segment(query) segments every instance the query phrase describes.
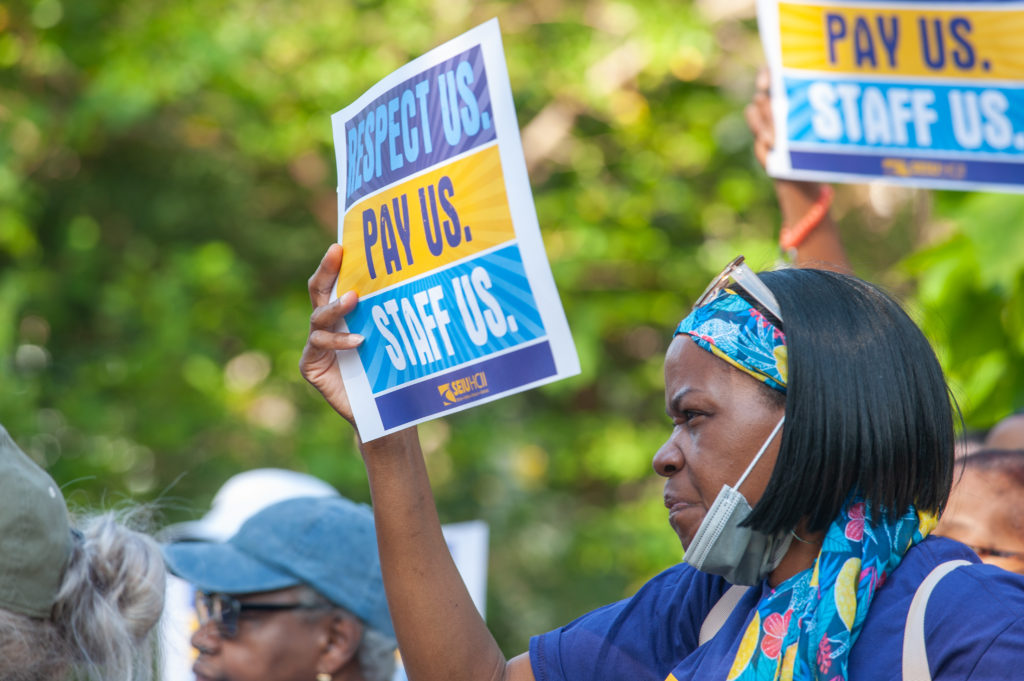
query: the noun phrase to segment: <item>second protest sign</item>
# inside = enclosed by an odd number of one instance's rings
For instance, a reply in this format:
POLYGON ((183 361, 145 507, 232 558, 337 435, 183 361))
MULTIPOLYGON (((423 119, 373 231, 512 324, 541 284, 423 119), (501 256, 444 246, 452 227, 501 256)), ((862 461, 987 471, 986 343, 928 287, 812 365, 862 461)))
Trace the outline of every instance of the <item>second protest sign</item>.
POLYGON ((346 254, 336 293, 359 292, 360 304, 345 320, 347 330, 367 337, 358 351, 341 353, 341 368, 362 438, 368 440, 421 421, 577 373, 580 367, 543 248, 524 161, 497 21, 492 20, 429 52, 385 78, 354 103, 332 116, 339 173, 339 238, 346 254))

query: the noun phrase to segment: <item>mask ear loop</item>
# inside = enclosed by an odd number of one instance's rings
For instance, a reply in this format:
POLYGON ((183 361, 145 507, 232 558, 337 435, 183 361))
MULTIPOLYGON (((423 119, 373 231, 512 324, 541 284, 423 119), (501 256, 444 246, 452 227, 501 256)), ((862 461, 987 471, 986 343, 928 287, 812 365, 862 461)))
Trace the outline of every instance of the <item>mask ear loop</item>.
POLYGON ((774 428, 744 472, 739 480, 734 487, 738 492, 741 486, 768 447, 774 439, 781 428, 786 417, 783 415, 774 428))

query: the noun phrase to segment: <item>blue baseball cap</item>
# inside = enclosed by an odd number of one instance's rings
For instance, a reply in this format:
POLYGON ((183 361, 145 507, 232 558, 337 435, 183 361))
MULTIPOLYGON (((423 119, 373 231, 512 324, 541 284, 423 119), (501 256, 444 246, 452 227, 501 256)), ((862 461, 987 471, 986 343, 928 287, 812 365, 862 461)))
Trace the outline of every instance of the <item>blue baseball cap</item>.
POLYGON ((182 542, 164 545, 165 562, 172 572, 204 592, 236 595, 263 592, 304 585, 311 587, 333 603, 353 613, 371 628, 394 639, 394 632, 387 606, 381 573, 372 513, 369 507, 341 497, 303 497, 282 501, 257 512, 242 525, 236 534, 225 542, 182 542))

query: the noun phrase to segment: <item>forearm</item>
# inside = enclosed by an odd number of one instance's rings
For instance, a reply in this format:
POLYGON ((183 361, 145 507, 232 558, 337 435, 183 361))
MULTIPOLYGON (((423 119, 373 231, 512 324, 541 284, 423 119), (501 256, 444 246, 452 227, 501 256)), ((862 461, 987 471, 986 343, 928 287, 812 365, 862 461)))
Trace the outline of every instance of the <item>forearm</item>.
MULTIPOLYGON (((832 218, 831 213, 827 211, 817 226, 802 239, 795 250, 794 264, 799 267, 826 269, 847 273, 852 272, 836 223, 832 218)), ((821 184, 814 182, 803 182, 787 180, 776 180, 775 185, 781 213, 783 230, 792 227, 813 209, 821 193, 821 184)))
MULTIPOLYGON (((410 679, 421 681, 533 681, 527 657, 521 656, 508 664, 471 600, 444 542, 415 427, 359 445, 369 477, 382 571, 391 616, 410 679)), ((365 339, 355 334, 334 331, 342 318, 356 307, 359 297, 351 290, 333 302, 331 298, 342 265, 343 247, 332 244, 308 284, 313 311, 310 318, 310 332, 300 360, 300 372, 341 416, 354 425, 352 408, 338 366, 337 351, 357 348, 365 339)))
POLYGON ((410 429, 360 445, 369 478, 382 568, 389 606, 406 670, 413 681, 494 681, 505 678, 506 660, 475 607, 453 561, 443 537, 416 430, 410 429))

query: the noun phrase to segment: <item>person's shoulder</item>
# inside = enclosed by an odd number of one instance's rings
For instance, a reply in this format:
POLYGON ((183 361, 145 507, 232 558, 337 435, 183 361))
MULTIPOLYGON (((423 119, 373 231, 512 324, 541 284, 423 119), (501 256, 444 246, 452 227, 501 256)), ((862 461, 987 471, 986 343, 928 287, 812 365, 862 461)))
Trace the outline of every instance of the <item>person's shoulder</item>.
POLYGON ((599 619, 631 620, 635 618, 665 622, 682 622, 699 623, 707 613, 730 586, 724 579, 700 571, 685 563, 678 563, 653 576, 631 596, 597 609, 583 616, 580 620, 599 619))
POLYGON ((949 572, 937 583, 930 599, 943 603, 945 608, 955 611, 1005 609, 1010 613, 1024 618, 1024 577, 981 562, 969 548, 958 542, 944 537, 930 536, 909 550, 900 564, 893 572, 885 590, 888 596, 909 603, 922 583, 935 568, 948 561, 965 560, 969 563, 949 572), (1005 608, 993 602, 993 598, 1005 604, 1005 608))
POLYGON ((912 598, 914 593, 933 569, 946 562, 956 560, 967 560, 973 564, 979 562, 977 556, 963 544, 943 537, 929 536, 910 548, 903 557, 898 566, 890 574, 885 586, 891 598, 897 592, 902 596, 912 598))
MULTIPOLYGON (((941 600, 951 593, 970 594, 978 599, 995 598, 1003 600, 1019 617, 1024 617, 1024 608, 1018 607, 1024 600, 1024 577, 995 566, 982 563, 970 549, 957 541, 942 537, 929 537, 909 551, 894 576, 902 572, 901 578, 907 581, 907 586, 915 589, 934 568, 945 562, 953 560, 966 560, 970 564, 961 566, 945 575, 935 587, 934 596, 941 600)), ((988 607, 987 603, 964 603, 964 607, 988 607)))
POLYGON ((922 541, 909 549, 900 565, 900 570, 906 566, 910 568, 907 572, 919 572, 923 578, 935 567, 944 562, 952 560, 967 560, 973 563, 979 563, 977 556, 967 547, 961 543, 948 538, 934 535, 930 535, 922 541))
MULTIPOLYGON (((929 599, 946 604, 953 610, 960 609, 960 605, 948 598, 949 589, 961 588, 964 583, 976 588, 978 571, 988 572, 993 568, 981 564, 975 554, 962 544, 942 537, 931 536, 909 549, 897 567, 888 576, 876 594, 865 623, 867 629, 880 629, 887 636, 895 636, 902 631, 911 604, 921 585, 932 571, 941 564, 955 560, 968 560, 970 565, 962 566, 943 577, 929 599)), ((984 607, 987 597, 976 602, 962 604, 964 608, 984 607)), ((933 610, 929 608, 929 621, 933 610)), ((1009 591, 1014 591, 1011 583, 1009 591)))
POLYGON ((660 597, 673 594, 678 594, 676 601, 691 600, 697 597, 701 600, 711 600, 712 604, 731 586, 723 578, 699 571, 688 564, 680 562, 664 570, 653 577, 644 584, 634 597, 644 594, 656 594, 660 597))
POLYGON ((963 548, 967 555, 962 558, 972 562, 949 572, 939 581, 931 596, 943 605, 943 609, 956 613, 979 612, 994 626, 998 626, 1000 621, 1007 625, 1014 621, 1024 622, 1024 577, 996 566, 983 563, 967 548, 950 540, 944 540, 963 548))
POLYGON ((651 578, 646 584, 653 585, 672 585, 684 583, 688 585, 694 584, 700 582, 711 582, 722 579, 697 570, 690 565, 684 562, 679 562, 663 570, 651 578))
POLYGON ((728 587, 724 580, 698 571, 689 565, 677 564, 652 577, 631 596, 592 611, 555 630, 532 638, 530 644, 530 658, 536 679, 602 678, 664 679, 676 663, 697 647, 698 631, 706 613, 728 587))
POLYGON ((851 661, 851 668, 868 669, 878 665, 897 668, 902 658, 904 637, 911 603, 925 579, 939 565, 952 560, 967 560, 970 564, 960 566, 945 575, 930 593, 924 615, 925 641, 929 665, 935 679, 995 679, 1010 663, 1024 669, 1024 579, 994 566, 982 564, 971 550, 958 542, 940 537, 929 537, 910 549, 876 594, 851 661))
POLYGON ((948 573, 938 582, 928 601, 924 617, 926 644, 929 662, 935 679, 1002 679, 1011 677, 1010 671, 1018 671, 1024 667, 1024 577, 995 566, 979 562, 971 551, 957 542, 944 539, 951 546, 935 546, 944 556, 954 552, 967 553, 962 557, 972 562, 948 573))

